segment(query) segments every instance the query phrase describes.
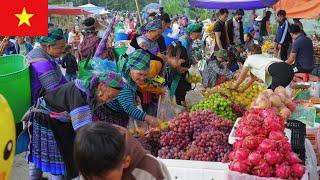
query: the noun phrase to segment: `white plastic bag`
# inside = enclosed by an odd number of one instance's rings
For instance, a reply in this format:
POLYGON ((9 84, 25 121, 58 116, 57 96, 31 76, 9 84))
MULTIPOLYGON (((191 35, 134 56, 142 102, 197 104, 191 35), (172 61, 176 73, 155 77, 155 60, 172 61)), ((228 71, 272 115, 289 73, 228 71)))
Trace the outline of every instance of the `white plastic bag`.
POLYGON ((193 84, 199 83, 203 82, 202 81, 201 73, 200 72, 197 66, 198 65, 193 65, 188 69, 187 80, 190 83, 195 83, 193 84))
POLYGON ((188 91, 185 98, 186 107, 189 108, 190 108, 194 105, 200 102, 200 101, 204 99, 204 97, 201 93, 201 91, 199 91, 193 90, 195 91, 188 91))
POLYGON ((166 91, 165 95, 159 97, 157 113, 157 118, 163 121, 168 121, 175 117, 175 113, 172 101, 170 97, 169 91, 167 88, 166 91))
POLYGON ((315 152, 311 143, 308 139, 305 139, 305 152, 306 158, 305 165, 309 173, 309 178, 310 180, 317 179, 317 158, 315 152))

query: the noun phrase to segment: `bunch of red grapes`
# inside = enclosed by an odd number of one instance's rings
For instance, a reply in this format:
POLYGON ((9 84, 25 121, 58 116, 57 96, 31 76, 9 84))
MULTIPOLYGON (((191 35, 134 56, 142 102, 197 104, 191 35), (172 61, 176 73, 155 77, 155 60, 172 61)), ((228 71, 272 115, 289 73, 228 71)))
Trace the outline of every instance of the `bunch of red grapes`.
POLYGON ((228 137, 233 125, 231 121, 227 119, 218 116, 210 110, 200 110, 190 113, 190 114, 186 112, 181 114, 170 121, 170 125, 169 126, 170 130, 162 135, 160 139, 160 143, 162 148, 158 151, 158 156, 162 158, 169 159, 173 159, 196 160, 205 161, 228 162, 228 153, 232 150, 232 146, 228 144, 228 137))

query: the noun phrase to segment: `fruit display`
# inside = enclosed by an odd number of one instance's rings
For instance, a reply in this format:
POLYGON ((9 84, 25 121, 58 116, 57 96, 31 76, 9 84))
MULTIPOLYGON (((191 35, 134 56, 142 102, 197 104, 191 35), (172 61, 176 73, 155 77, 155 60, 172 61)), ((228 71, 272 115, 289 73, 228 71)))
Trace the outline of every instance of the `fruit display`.
POLYGON ((221 94, 216 93, 204 99, 197 104, 193 106, 192 105, 191 111, 204 110, 208 109, 213 111, 214 112, 219 116, 224 117, 234 122, 236 119, 238 117, 234 114, 232 110, 230 101, 220 95, 221 94))
POLYGON ((275 107, 278 111, 283 119, 288 119, 291 113, 291 112, 295 111, 296 105, 292 102, 291 98, 287 95, 286 90, 286 89, 280 86, 276 88, 274 92, 273 91, 269 89, 262 92, 252 104, 251 107, 254 108, 266 108, 275 107))
POLYGON ((239 137, 234 144, 234 148, 229 157, 230 163, 229 168, 230 170, 257 176, 262 177, 274 177, 286 179, 290 178, 297 179, 303 176, 306 168, 301 163, 303 162, 299 159, 298 155, 292 152, 291 145, 284 133, 285 124, 283 118, 279 115, 275 108, 270 108, 268 109, 252 109, 246 112, 244 116, 241 118, 240 123, 236 130, 236 136, 239 137))
MULTIPOLYGON (((225 96, 235 104, 245 107, 249 107, 250 105, 256 98, 264 89, 264 87, 259 84, 255 82, 244 92, 242 93, 240 93, 230 88, 233 82, 232 81, 228 81, 213 88, 206 90, 205 94, 204 92, 205 97, 209 97, 210 95, 215 93, 219 93, 224 96, 225 96)), ((240 87, 242 87, 246 84, 241 84, 240 87)))
POLYGON ((188 75, 188 73, 186 77, 187 82, 192 83, 190 84, 194 84, 201 83, 202 82, 202 78, 200 74, 192 74, 188 75))
POLYGON ((158 152, 159 157, 166 159, 173 159, 196 160, 205 161, 228 162, 228 153, 232 150, 232 146, 228 144, 228 137, 230 132, 232 128, 232 123, 228 120, 224 118, 218 116, 210 110, 199 110, 191 113, 185 112, 176 117, 170 121, 169 126, 169 131, 164 133, 163 134, 160 139, 161 148, 158 152))
POLYGON ((274 46, 274 42, 273 42, 269 40, 265 41, 261 47, 262 52, 264 53, 268 53, 271 48, 272 50, 274 46))

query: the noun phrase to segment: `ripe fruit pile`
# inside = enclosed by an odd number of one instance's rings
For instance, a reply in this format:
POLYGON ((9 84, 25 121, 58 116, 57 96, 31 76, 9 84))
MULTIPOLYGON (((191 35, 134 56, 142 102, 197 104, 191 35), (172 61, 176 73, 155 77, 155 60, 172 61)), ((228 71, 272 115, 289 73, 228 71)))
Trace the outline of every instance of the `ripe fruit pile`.
POLYGON ((268 40, 269 41, 265 41, 262 46, 261 49, 263 53, 269 53, 267 52, 271 49, 273 49, 274 45, 274 43, 272 41, 268 40))
POLYGON ((175 159, 194 160, 207 161, 228 162, 228 153, 232 150, 232 146, 228 144, 228 137, 230 132, 232 128, 232 123, 228 120, 224 118, 218 116, 211 111, 207 110, 201 110, 190 113, 185 112, 176 117, 170 121, 169 128, 170 130, 161 136, 160 141, 162 147, 158 153, 159 157, 167 159, 175 159))
POLYGON ((287 95, 285 88, 284 88, 280 86, 276 88, 274 92, 272 90, 268 89, 262 92, 252 104, 251 107, 254 108, 266 108, 275 107, 278 111, 281 117, 285 120, 287 120, 292 112, 295 111, 296 105, 292 102, 291 98, 287 95))
POLYGON ((231 107, 231 103, 225 98, 220 95, 221 94, 216 93, 205 99, 201 101, 197 104, 193 106, 192 105, 191 111, 203 110, 207 110, 207 109, 211 110, 217 114, 219 116, 229 119, 234 122, 235 121, 237 117, 233 112, 231 107))
POLYGON ((186 79, 189 83, 193 84, 194 82, 194 84, 199 83, 201 83, 202 79, 201 75, 197 74, 192 74, 194 75, 187 75, 186 79))
POLYGON ((230 162, 229 169, 239 172, 262 177, 276 177, 286 179, 290 177, 294 179, 302 177, 304 173, 304 167, 300 163, 302 162, 295 153, 292 152, 291 146, 287 138, 284 133, 284 127, 285 129, 284 121, 274 108, 268 109, 252 109, 246 112, 244 116, 242 117, 239 125, 236 131, 236 136, 239 138, 234 145, 234 150, 229 154, 230 162))
MULTIPOLYGON (((264 88, 260 85, 257 83, 253 83, 245 92, 241 93, 238 92, 230 88, 233 82, 232 81, 228 81, 211 89, 209 89, 203 94, 207 97, 215 93, 219 93, 224 96, 225 96, 233 102, 241 106, 246 107, 250 106, 250 105, 264 88)), ((240 87, 244 86, 244 84, 241 84, 240 87)))

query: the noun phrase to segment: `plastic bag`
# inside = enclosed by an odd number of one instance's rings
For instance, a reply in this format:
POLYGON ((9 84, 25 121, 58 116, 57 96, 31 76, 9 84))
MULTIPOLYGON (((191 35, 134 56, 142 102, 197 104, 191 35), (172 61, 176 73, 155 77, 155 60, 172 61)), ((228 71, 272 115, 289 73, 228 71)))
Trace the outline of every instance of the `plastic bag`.
POLYGON ((168 121, 175 117, 175 114, 173 105, 172 101, 170 97, 169 91, 170 90, 166 89, 166 92, 164 96, 160 96, 159 98, 158 105, 157 114, 157 118, 163 121, 168 121))
MULTIPOLYGON (((132 118, 130 118, 128 123, 127 128, 130 134, 135 137, 142 137, 144 136, 148 129, 148 124, 146 122, 137 120, 132 118)), ((141 104, 137 106, 138 109, 142 110, 141 104)))
POLYGON ((305 149, 306 159, 305 164, 307 169, 309 173, 309 179, 318 179, 317 176, 317 158, 312 146, 311 142, 307 139, 305 141, 305 149))
POLYGON ((311 127, 315 127, 314 126, 316 115, 316 111, 315 107, 306 107, 302 105, 298 105, 296 109, 291 115, 289 119, 297 120, 302 122, 311 127))
POLYGON ((198 65, 192 65, 188 70, 188 72, 186 80, 190 83, 195 83, 193 84, 200 83, 202 82, 202 78, 199 70, 197 66, 198 65))
POLYGON ((198 103, 202 100, 204 99, 204 97, 200 91, 188 91, 185 98, 186 107, 189 109, 190 108, 194 105, 198 103))
POLYGON ((308 139, 311 143, 315 152, 317 158, 319 159, 317 161, 319 165, 320 163, 320 127, 316 127, 314 128, 306 128, 306 139, 308 139))
POLYGON ((96 73, 102 72, 100 73, 107 71, 105 70, 114 71, 116 70, 116 65, 113 61, 103 60, 99 58, 92 58, 89 63, 90 63, 91 68, 93 72, 98 72, 96 73))

